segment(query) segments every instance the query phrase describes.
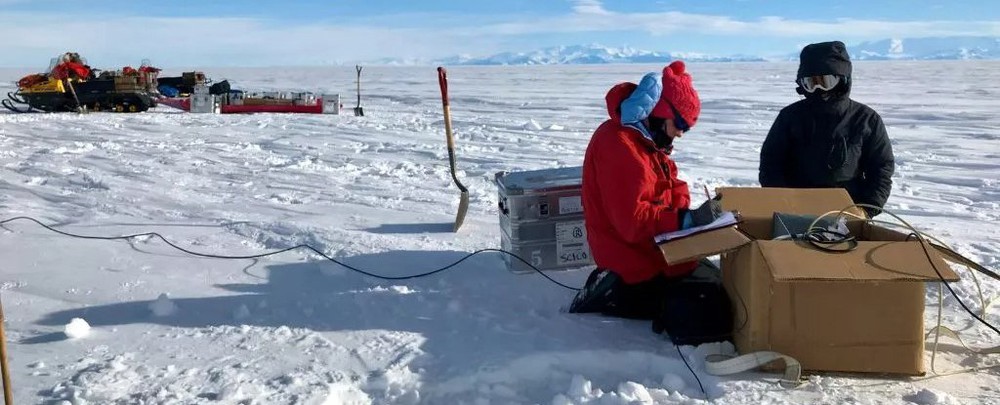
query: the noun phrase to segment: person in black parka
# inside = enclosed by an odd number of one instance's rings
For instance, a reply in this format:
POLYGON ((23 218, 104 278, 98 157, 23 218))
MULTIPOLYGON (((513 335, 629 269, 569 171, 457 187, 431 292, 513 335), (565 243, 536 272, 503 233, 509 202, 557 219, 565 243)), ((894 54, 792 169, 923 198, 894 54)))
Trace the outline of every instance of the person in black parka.
MULTIPOLYGON (((894 155, 885 127, 879 114, 868 106, 850 99, 852 80, 852 65, 845 46, 841 41, 808 44, 801 52, 795 90, 806 98, 781 109, 763 144, 760 155, 759 180, 763 187, 812 188, 844 188, 855 202, 883 207, 890 194, 894 169, 894 155)), ((881 209, 865 208, 871 218, 879 213, 881 209)))

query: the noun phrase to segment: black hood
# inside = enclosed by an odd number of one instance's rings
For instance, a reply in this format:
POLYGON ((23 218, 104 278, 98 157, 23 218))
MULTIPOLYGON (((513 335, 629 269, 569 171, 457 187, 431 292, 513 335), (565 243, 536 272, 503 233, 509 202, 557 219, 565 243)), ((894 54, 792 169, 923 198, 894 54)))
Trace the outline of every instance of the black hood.
POLYGON ((804 47, 800 55, 800 63, 797 75, 797 80, 804 77, 830 74, 839 75, 845 78, 836 88, 828 92, 806 93, 800 84, 796 89, 797 93, 805 96, 819 113, 832 113, 841 114, 846 110, 852 84, 852 64, 845 45, 839 41, 826 42, 810 44, 804 47))
POLYGON ((852 65, 845 44, 839 41, 819 43, 811 44, 804 47, 800 55, 800 63, 797 75, 797 78, 830 74, 841 75, 849 78, 852 74, 852 65))

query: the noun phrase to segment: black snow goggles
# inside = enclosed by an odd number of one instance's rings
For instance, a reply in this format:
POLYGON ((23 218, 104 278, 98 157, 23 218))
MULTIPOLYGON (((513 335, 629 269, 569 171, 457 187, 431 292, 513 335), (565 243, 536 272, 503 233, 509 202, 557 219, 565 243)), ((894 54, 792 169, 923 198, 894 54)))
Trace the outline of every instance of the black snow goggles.
POLYGON ((683 133, 688 132, 691 128, 687 121, 683 118, 677 109, 668 101, 667 102, 668 106, 670 106, 673 116, 673 121, 674 125, 677 129, 683 133))
POLYGON ((812 93, 816 91, 817 89, 825 91, 829 91, 836 87, 841 81, 841 76, 830 74, 825 75, 807 76, 798 80, 799 83, 806 92, 812 93))

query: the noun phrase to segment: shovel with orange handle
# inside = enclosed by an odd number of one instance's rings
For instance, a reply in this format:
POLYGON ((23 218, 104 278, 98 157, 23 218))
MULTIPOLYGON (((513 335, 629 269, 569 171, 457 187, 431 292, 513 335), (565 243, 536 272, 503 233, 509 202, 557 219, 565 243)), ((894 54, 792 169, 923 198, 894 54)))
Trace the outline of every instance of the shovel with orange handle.
POLYGON ((469 195, 468 190, 459 180, 456 173, 456 161, 454 147, 454 139, 452 131, 448 93, 447 76, 446 70, 442 67, 437 67, 440 88, 442 96, 444 119, 450 167, 451 174, 454 182, 461 192, 460 201, 457 215, 453 230, 456 233, 461 226, 467 213, 469 205, 469 195))
POLYGON ((6 340, 3 327, 4 320, 2 304, 0 302, 0 374, 2 374, 3 392, 5 405, 13 405, 12 392, 7 359, 6 340))

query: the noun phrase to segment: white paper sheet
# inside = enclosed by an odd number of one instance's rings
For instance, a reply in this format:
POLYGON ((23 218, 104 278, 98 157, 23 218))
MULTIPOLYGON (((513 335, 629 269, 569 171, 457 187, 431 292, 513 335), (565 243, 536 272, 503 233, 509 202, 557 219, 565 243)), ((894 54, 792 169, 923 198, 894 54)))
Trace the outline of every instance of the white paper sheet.
POLYGON ((697 233, 709 230, 721 228, 737 224, 738 220, 731 210, 723 213, 720 217, 711 223, 682 230, 660 234, 654 238, 655 242, 658 244, 677 239, 697 233))

